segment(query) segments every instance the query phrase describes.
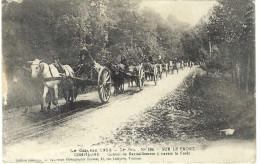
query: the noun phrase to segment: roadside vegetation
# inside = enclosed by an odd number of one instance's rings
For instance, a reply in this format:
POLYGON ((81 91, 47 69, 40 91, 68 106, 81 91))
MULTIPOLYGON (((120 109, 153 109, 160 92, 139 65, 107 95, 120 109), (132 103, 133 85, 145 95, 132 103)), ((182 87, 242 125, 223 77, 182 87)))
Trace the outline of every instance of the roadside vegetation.
POLYGON ((255 99, 253 96, 249 95, 228 80, 215 74, 209 73, 208 75, 201 69, 197 71, 196 77, 190 77, 177 89, 164 98, 153 107, 148 109, 140 115, 133 117, 132 122, 129 122, 124 125, 114 134, 114 138, 107 141, 107 144, 120 144, 124 145, 133 144, 156 143, 161 143, 169 141, 175 141, 194 142, 218 140, 224 137, 228 137, 240 139, 253 139, 255 136, 256 125, 255 124, 255 99), (221 130, 230 128, 235 130, 234 136, 227 136, 219 134, 221 130))

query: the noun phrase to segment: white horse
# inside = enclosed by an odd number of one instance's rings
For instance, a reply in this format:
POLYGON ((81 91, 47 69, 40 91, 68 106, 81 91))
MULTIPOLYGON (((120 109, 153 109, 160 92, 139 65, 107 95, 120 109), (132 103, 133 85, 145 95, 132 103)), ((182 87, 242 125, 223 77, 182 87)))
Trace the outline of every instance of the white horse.
POLYGON ((176 67, 177 73, 178 75, 179 70, 181 67, 181 63, 179 61, 176 63, 176 67))
POLYGON ((180 63, 180 67, 183 71, 184 67, 184 61, 181 60, 180 63))
MULTIPOLYGON (((53 103, 58 109, 58 85, 60 84, 62 77, 55 66, 52 64, 48 65, 47 63, 42 62, 42 60, 36 59, 33 61, 29 61, 30 64, 31 62, 31 76, 32 78, 36 78, 40 76, 44 85, 43 98, 42 96, 41 111, 43 111, 44 113, 46 106, 46 97, 48 92, 50 88, 53 88, 55 94, 53 103)), ((64 67, 68 68, 69 66, 69 69, 65 69, 65 76, 73 76, 74 74, 73 70, 72 69, 70 66, 66 65, 64 67)), ((48 102, 48 111, 50 108, 51 102, 48 102)))
POLYGON ((6 76, 6 75, 3 71, 2 73, 2 93, 3 105, 6 106, 7 104, 7 96, 8 92, 7 94, 8 90, 6 76))

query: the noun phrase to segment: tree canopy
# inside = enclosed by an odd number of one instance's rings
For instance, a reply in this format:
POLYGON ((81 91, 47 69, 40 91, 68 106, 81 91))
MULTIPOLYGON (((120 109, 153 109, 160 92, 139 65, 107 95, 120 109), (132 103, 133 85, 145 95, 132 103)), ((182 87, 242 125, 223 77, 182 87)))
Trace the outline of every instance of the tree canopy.
MULTIPOLYGON (((255 93, 255 13, 255 8, 254 1, 250 0, 230 0, 226 1, 222 0, 217 0, 218 3, 214 7, 212 11, 208 15, 210 16, 206 19, 200 21, 194 29, 195 31, 195 35, 188 35, 191 37, 195 38, 191 41, 184 39, 184 42, 188 42, 188 46, 191 47, 192 43, 196 48, 192 52, 200 53, 199 57, 204 57, 204 61, 205 60, 209 59, 208 63, 209 67, 216 66, 220 69, 225 70, 229 70, 232 76, 233 80, 248 92, 255 93)), ((190 52, 185 53, 190 56, 191 52, 190 52)), ((184 37, 188 37, 185 34, 184 37)), ((188 52, 189 50, 193 48, 189 48, 188 52)))
POLYGON ((159 55, 165 56, 172 58, 182 53, 182 48, 180 40, 181 34, 188 25, 170 17, 165 21, 161 15, 148 9, 139 10, 139 5, 140 1, 136 0, 94 0, 79 0, 75 1, 67 0, 44 1, 36 0, 25 0, 21 3, 16 3, 4 4, 3 9, 3 49, 4 61, 7 67, 14 65, 24 65, 26 61, 38 58, 51 62, 55 58, 59 58, 62 63, 71 64, 75 64, 75 61, 82 47, 87 47, 93 57, 98 60, 105 56, 112 60, 117 59, 118 55, 125 54, 136 57, 142 53, 151 55, 155 57, 159 55))

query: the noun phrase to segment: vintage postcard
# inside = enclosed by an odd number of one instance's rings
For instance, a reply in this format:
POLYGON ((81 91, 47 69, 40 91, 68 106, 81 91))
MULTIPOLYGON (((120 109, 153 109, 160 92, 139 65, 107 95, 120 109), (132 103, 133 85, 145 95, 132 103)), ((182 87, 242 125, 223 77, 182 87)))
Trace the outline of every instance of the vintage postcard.
POLYGON ((254 163, 256 159, 256 111, 255 24, 255 1, 251 0, 2 0, 2 159, 6 163, 254 163))

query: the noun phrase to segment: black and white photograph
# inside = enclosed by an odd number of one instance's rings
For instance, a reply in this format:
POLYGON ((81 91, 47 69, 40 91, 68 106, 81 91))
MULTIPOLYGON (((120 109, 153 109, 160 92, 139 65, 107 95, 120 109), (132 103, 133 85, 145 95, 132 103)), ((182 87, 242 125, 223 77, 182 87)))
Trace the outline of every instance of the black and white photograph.
POLYGON ((252 163, 256 162, 256 81, 255 0, 2 0, 2 67, 2 162, 7 163, 252 163))

